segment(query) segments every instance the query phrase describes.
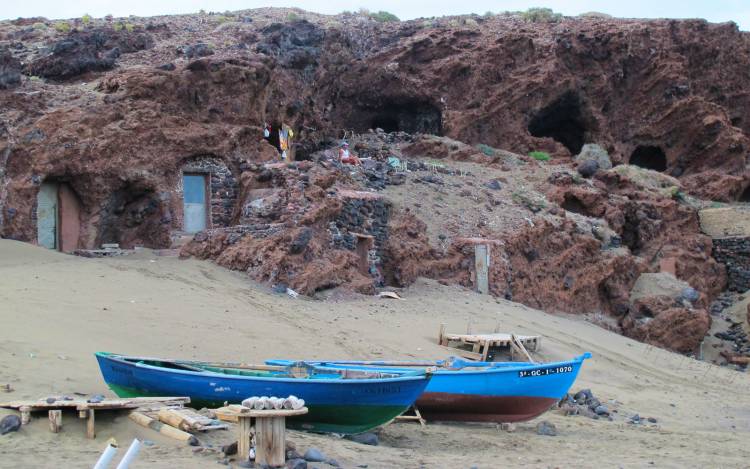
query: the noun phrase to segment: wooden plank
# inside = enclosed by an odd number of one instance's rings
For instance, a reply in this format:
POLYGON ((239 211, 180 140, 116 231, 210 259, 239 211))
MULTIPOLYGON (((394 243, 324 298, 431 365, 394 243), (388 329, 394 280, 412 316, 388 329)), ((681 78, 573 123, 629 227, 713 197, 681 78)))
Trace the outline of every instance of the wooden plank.
POLYGON ((470 360, 479 361, 481 358, 481 354, 459 349, 454 348, 450 347, 445 347, 449 349, 452 354, 457 355, 470 360))
POLYGON ((285 462, 285 417, 281 416, 269 417, 258 418, 256 422, 256 464, 265 465, 272 467, 284 466, 285 462))
POLYGON ((512 335, 512 343, 514 347, 515 348, 519 351, 521 355, 525 357, 530 363, 536 363, 530 355, 524 346, 522 342, 518 341, 514 335, 512 335))
POLYGON ((481 361, 487 362, 489 353, 491 347, 490 346, 485 340, 483 343, 482 341, 483 346, 482 357, 481 361))
POLYGON ((137 397, 139 398, 117 399, 106 399, 98 403, 90 403, 83 399, 63 400, 56 401, 52 403, 48 403, 44 400, 30 401, 15 401, 0 403, 0 407, 20 409, 20 407, 29 407, 29 411, 36 411, 54 409, 71 408, 75 407, 78 410, 86 410, 90 408, 106 409, 133 408, 145 405, 160 403, 167 404, 186 404, 190 402, 190 397, 137 397))
POLYGON ((49 410, 48 414, 50 431, 53 433, 59 433, 62 427, 62 410, 49 410))
MULTIPOLYGON (((251 440, 253 435, 252 424, 252 418, 248 415, 238 415, 238 457, 241 462, 245 462, 249 460, 249 452, 252 444, 251 440)), ((257 452, 256 454, 256 461, 257 459, 257 452)))
POLYGON ((441 322, 438 337, 438 344, 441 345, 447 345, 447 340, 445 337, 445 332, 446 324, 441 322))
POLYGON ((90 409, 86 411, 87 415, 86 426, 86 438, 91 439, 95 439, 96 435, 95 428, 95 409, 90 409))
POLYGON ((189 445, 194 446, 198 444, 198 441, 196 437, 188 433, 160 422, 138 411, 132 411, 129 416, 130 419, 142 426, 151 429, 171 438, 181 441, 187 442, 189 445))

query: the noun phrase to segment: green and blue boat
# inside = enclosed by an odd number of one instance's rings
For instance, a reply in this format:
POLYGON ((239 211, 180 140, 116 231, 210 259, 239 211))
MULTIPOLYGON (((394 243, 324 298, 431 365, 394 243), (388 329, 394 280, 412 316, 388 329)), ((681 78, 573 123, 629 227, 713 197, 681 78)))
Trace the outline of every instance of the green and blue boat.
POLYGON ((293 395, 305 400, 309 413, 287 419, 288 427, 317 432, 352 434, 364 432, 389 422, 409 408, 423 392, 431 378, 431 371, 422 369, 411 372, 388 372, 361 370, 328 369, 311 365, 292 364, 287 366, 252 365, 191 361, 127 356, 98 351, 96 357, 104 379, 111 390, 120 397, 167 396, 188 396, 195 407, 218 408, 228 403, 237 404, 250 396, 268 396, 285 397, 293 395))

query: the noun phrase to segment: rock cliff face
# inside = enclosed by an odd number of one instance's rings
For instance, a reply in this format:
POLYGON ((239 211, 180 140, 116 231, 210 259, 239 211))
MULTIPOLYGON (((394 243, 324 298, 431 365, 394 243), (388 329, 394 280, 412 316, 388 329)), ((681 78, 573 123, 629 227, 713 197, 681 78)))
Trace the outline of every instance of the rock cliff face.
POLYGON ((64 22, 68 28, 41 18, 0 23, 0 236, 38 242, 38 196, 45 183, 65 187, 77 204, 75 247, 93 248, 107 242, 165 248, 184 227, 183 175, 203 175, 210 205, 205 228, 181 251, 247 272, 253 278, 307 293, 342 285, 367 293, 380 285, 407 285, 420 275, 471 286, 475 237, 491 242, 491 293, 552 311, 608 313, 629 335, 682 351, 694 349, 711 319, 690 309, 658 303, 629 305, 628 294, 639 274, 669 268, 709 300, 726 287, 725 270, 711 259, 712 242, 700 233, 695 210, 704 200, 745 201, 750 175, 745 169, 750 147, 750 36, 731 25, 699 21, 643 21, 570 17, 558 23, 532 23, 511 15, 381 23, 359 15, 322 16, 306 12, 270 9, 211 15, 64 22), (435 199, 472 200, 472 224, 449 222, 373 192, 389 185, 405 185, 410 190, 435 189, 435 199), (362 169, 343 168, 336 160, 335 142, 346 135, 357 154, 373 158, 362 169), (295 130, 289 165, 280 163, 277 133, 284 123, 295 130), (586 143, 615 168, 597 163, 583 171, 585 155, 573 160, 586 143), (386 163, 389 155, 411 160, 409 174, 386 163), (530 151, 547 151, 553 160, 542 164, 525 155, 530 151), (690 334, 667 330, 674 319, 690 334), (508 223, 487 223, 489 213, 508 223), (266 123, 273 129, 269 138, 262 138, 266 123))

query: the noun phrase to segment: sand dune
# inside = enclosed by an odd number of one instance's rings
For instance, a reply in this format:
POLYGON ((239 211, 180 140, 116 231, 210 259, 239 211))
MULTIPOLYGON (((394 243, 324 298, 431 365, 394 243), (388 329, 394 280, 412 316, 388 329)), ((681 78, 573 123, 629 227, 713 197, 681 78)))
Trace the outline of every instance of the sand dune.
MULTIPOLYGON (((520 424, 512 434, 488 425, 431 424, 424 428, 404 423, 391 425, 382 430, 380 447, 368 447, 330 437, 291 432, 291 437, 300 447, 317 446, 348 468, 364 463, 371 467, 750 467, 750 378, 743 374, 696 361, 624 338, 574 317, 554 316, 513 303, 481 296, 466 290, 423 281, 403 292, 403 301, 334 293, 326 300, 294 299, 250 282, 242 273, 230 272, 210 263, 155 256, 147 251, 131 256, 108 259, 86 259, 64 255, 21 243, 0 239, 0 384, 11 383, 16 392, 0 395, 0 400, 30 399, 77 392, 110 394, 99 374, 92 352, 102 350, 134 354, 222 360, 260 361, 272 357, 313 358, 376 358, 445 357, 446 351, 434 343, 440 322, 447 323, 449 331, 462 331, 471 319, 475 330, 492 330, 498 320, 506 331, 543 334, 542 359, 555 361, 591 350, 595 358, 586 362, 574 389, 589 387, 603 402, 614 398, 621 413, 656 417, 658 424, 634 426, 619 417, 613 422, 549 413, 541 416, 558 426, 558 437, 546 437, 535 434, 536 421, 520 424)), ((197 454, 130 422, 124 415, 98 417, 98 439, 84 440, 82 426, 72 415, 64 418, 64 431, 57 435, 47 432, 46 419, 38 418, 19 432, 0 437, 0 467, 91 467, 110 436, 125 444, 135 436, 156 442, 145 448, 134 468, 216 467, 217 454, 197 454)), ((204 442, 219 445, 233 441, 230 432, 213 432, 204 442)))

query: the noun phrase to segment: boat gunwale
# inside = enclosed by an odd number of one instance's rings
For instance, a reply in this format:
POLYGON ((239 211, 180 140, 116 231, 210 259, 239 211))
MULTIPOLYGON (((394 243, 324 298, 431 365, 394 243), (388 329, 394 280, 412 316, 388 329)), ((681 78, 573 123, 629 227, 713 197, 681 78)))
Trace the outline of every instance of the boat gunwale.
MULTIPOLYGON (((95 356, 99 358, 108 359, 126 366, 163 372, 181 374, 199 377, 210 377, 246 381, 250 380, 257 381, 268 381, 292 383, 345 384, 359 384, 363 383, 386 384, 409 381, 430 380, 431 373, 413 374, 388 378, 316 378, 312 379, 304 378, 269 377, 232 375, 206 370, 202 372, 176 369, 127 361, 128 358, 155 360, 180 364, 181 360, 160 359, 156 358, 134 357, 105 352, 96 352, 95 356)), ((192 363, 196 364, 201 362, 181 361, 187 364, 192 363)))

